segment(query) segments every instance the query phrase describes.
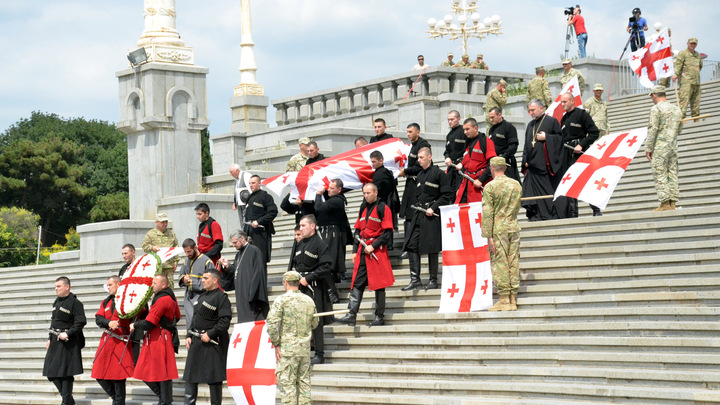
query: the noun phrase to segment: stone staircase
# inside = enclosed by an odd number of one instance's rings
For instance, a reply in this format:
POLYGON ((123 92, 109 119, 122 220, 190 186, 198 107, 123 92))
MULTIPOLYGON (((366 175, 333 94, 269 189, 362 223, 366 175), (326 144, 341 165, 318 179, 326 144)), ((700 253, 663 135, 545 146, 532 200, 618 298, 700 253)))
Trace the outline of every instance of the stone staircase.
MULTIPOLYGON (((521 237, 521 284, 517 312, 438 314, 439 290, 403 292, 399 289, 409 281, 407 261, 393 261, 397 285, 388 290, 387 326, 370 328, 364 325, 372 316, 373 293, 365 293, 357 328, 339 324, 326 327, 326 364, 314 366, 313 401, 319 404, 553 404, 618 403, 665 404, 720 403, 720 225, 720 174, 711 156, 720 151, 713 140, 720 127, 720 119, 714 117, 686 125, 680 138, 680 210, 652 214, 657 202, 648 162, 642 148, 619 184, 603 217, 592 217, 587 204, 580 202, 581 218, 533 223, 523 221, 521 237)), ((93 316, 103 296, 102 283, 120 267, 118 263, 80 263, 0 269, 4 281, 0 286, 0 404, 57 404, 60 400, 53 387, 41 374, 55 277, 66 274, 73 282, 72 290, 84 302, 88 319, 84 357, 85 373, 76 379, 75 396, 80 404, 110 404, 98 384, 89 377, 100 334, 93 316)), ((268 268, 271 300, 283 292, 279 279, 287 264, 294 218, 285 215, 278 218, 273 259, 268 268)), ((608 112, 613 129, 645 126, 651 102, 645 94, 614 100, 608 112)), ((703 84, 702 114, 720 112, 720 81, 703 84)), ((132 380, 128 383, 129 404, 152 404, 154 397, 143 383, 132 380)), ((354 215, 360 203, 360 193, 352 192, 348 211, 354 215)), ((348 283, 341 283, 341 310, 347 305, 348 283)), ((181 347, 177 364, 182 375, 187 350, 181 347)), ((182 380, 175 384, 176 403, 182 398, 182 380)), ((200 403, 208 403, 207 387, 200 387, 200 403)), ((225 249, 224 256, 234 257, 233 249, 225 249)), ((226 389, 225 403, 233 403, 226 389)), ((425 261, 421 273, 426 281, 425 261)))

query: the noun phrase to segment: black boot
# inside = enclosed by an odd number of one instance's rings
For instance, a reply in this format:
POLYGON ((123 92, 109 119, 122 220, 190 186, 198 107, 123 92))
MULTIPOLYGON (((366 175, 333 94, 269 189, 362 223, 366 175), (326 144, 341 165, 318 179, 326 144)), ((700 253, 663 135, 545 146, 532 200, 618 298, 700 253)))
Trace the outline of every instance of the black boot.
POLYGON ((425 288, 426 290, 433 289, 439 289, 440 287, 438 284, 438 270, 439 264, 438 253, 431 253, 428 255, 429 267, 429 281, 425 288))
POLYGON ((223 384, 221 383, 215 383, 213 384, 209 384, 210 396, 210 404, 213 405, 222 405, 222 392, 223 384))
POLYGON ((382 316, 376 315, 374 319, 370 322, 368 324, 369 327, 376 326, 380 326, 385 325, 384 318, 384 316, 382 316))
POLYGON ((410 277, 411 279, 409 284, 401 289, 403 291, 407 291, 422 288, 422 283, 420 279, 420 257, 419 253, 415 252, 409 252, 410 272, 410 277))
POLYGON ((384 288, 383 289, 375 290, 375 301, 376 303, 375 316, 374 320, 368 323, 368 326, 381 326, 385 324, 384 319, 384 314, 386 303, 386 292, 384 288))
POLYGON ((197 401, 198 389, 198 384, 194 383, 186 382, 185 384, 184 401, 184 405, 195 405, 197 401))
POLYGON ((337 293, 337 290, 332 288, 329 288, 328 291, 328 296, 331 303, 334 304, 339 302, 339 297, 337 293))
POLYGON ((126 380, 115 380, 114 383, 114 387, 115 395, 113 400, 112 405, 125 405, 126 397, 126 380))
POLYGON ((316 352, 314 356, 311 360, 311 364, 314 365, 319 364, 323 364, 324 362, 324 354, 319 352, 316 352))
POLYGON ((115 386, 111 380, 101 379, 96 379, 99 384, 108 395, 110 398, 114 400, 116 396, 115 386))
POLYGON ((163 381, 159 383, 161 388, 160 403, 163 405, 172 405, 173 401, 173 394, 172 390, 173 388, 173 384, 172 380, 166 380, 168 381, 163 381))
POLYGON ((360 304, 364 291, 356 287, 351 290, 349 301, 348 308, 351 311, 343 317, 337 320, 337 322, 347 324, 351 326, 356 326, 356 314, 358 313, 360 304))
POLYGON ((601 216, 603 215, 601 210, 600 208, 593 205, 590 205, 591 208, 593 212, 593 216, 601 216))

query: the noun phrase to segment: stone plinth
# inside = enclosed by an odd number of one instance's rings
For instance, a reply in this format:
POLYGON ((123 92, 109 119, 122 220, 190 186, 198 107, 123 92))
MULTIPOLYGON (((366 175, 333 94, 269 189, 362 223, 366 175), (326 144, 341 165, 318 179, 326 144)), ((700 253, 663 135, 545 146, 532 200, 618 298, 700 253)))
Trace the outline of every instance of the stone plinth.
MULTIPOLYGON (((142 241, 147 231, 155 227, 155 222, 151 220, 118 220, 89 224, 78 226, 77 231, 80 237, 80 243, 81 249, 79 258, 81 262, 105 262, 115 260, 121 263, 121 255, 120 251, 122 246, 127 243, 133 244, 137 250, 141 250, 142 241)), ((171 219, 168 227, 173 228, 175 221, 171 219)))
POLYGON ((187 238, 197 239, 199 223, 196 217, 196 211, 193 209, 200 203, 206 203, 210 208, 210 216, 214 218, 222 227, 224 239, 227 241, 230 232, 239 227, 239 219, 236 211, 232 211, 233 197, 232 193, 224 194, 196 193, 165 198, 160 201, 159 210, 166 213, 173 222, 175 226, 174 230, 180 243, 187 238))

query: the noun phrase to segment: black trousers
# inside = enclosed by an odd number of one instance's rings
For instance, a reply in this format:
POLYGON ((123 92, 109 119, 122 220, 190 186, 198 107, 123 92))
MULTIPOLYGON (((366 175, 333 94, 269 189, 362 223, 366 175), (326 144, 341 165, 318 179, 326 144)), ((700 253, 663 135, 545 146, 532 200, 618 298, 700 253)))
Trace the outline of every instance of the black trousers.
POLYGON ((74 376, 68 377, 48 377, 48 380, 52 382, 56 387, 62 398, 62 405, 73 405, 76 403, 72 395, 73 386, 74 380, 74 376))

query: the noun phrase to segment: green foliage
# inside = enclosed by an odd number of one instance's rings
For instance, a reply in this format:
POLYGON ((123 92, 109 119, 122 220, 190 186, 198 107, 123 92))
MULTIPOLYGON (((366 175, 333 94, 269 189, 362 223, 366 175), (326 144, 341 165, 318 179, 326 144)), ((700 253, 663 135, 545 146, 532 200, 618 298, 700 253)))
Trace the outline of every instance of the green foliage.
POLYGON ((212 158, 210 150, 210 144, 209 140, 210 136, 209 132, 207 128, 206 128, 201 131, 201 158, 202 176, 204 177, 213 175, 212 162, 212 158))
POLYGON ((89 213, 91 222, 98 222, 130 218, 129 217, 129 194, 125 192, 121 192, 98 197, 95 204, 89 213))
POLYGON ((99 196, 108 197, 101 202, 112 209, 104 216, 109 219, 126 218, 127 214, 117 202, 122 199, 116 195, 128 192, 127 147, 125 136, 112 125, 99 121, 88 121, 82 118, 64 119, 52 114, 33 112, 29 119, 22 119, 0 136, 0 187, 4 192, 0 194, 0 206, 19 206, 34 211, 40 215, 43 228, 43 241, 49 244, 62 239, 53 235, 63 234, 71 227, 89 221, 92 208, 98 203, 99 196))
POLYGON ((0 209, 0 267, 6 267, 21 266, 35 263, 36 256, 37 236, 38 224, 40 217, 29 211, 15 207, 10 208, 4 207, 0 209))
POLYGON ((507 87, 507 96, 509 97, 527 94, 527 86, 522 79, 518 79, 513 83, 509 83, 507 87))

